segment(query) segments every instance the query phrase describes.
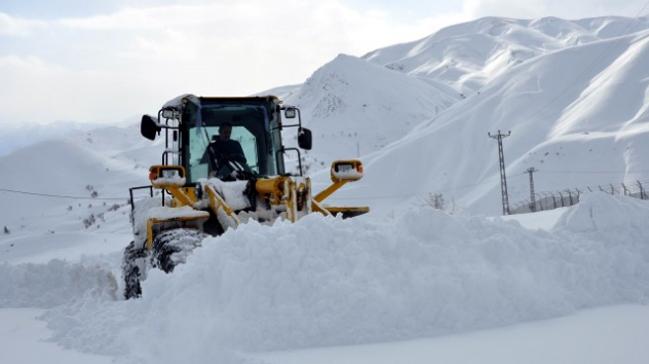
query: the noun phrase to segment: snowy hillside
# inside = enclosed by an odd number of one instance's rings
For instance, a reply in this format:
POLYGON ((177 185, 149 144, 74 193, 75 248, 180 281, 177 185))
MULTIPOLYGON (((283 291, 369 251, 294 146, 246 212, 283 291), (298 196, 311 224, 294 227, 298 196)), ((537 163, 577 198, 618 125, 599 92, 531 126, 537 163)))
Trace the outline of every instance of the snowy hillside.
POLYGON ((74 131, 77 132, 86 131, 97 128, 89 124, 70 122, 56 122, 48 125, 33 125, 29 124, 23 125, 3 125, 3 131, 0 135, 0 156, 3 156, 17 149, 31 145, 38 142, 61 137, 74 131))
POLYGON ((443 113, 416 127, 403 139, 365 158, 367 166, 366 178, 357 184, 354 195, 348 193, 348 198, 358 198, 366 193, 364 201, 368 201, 378 207, 404 199, 424 196, 428 193, 443 193, 448 201, 453 200, 462 207, 477 212, 496 214, 500 207, 499 181, 496 142, 487 137, 487 132, 512 131, 511 137, 505 139, 504 145, 511 201, 525 200, 529 193, 526 169, 533 166, 540 170, 536 175, 536 189, 548 191, 613 183, 618 186, 623 182, 635 184, 638 179, 649 180, 649 161, 644 157, 649 150, 648 78, 649 70, 645 65, 649 62, 649 30, 632 34, 565 48, 532 58, 513 67, 483 87, 481 91, 454 105, 443 113), (401 163, 410 159, 415 163, 401 163))
POLYGON ((75 131, 65 136, 45 141, 20 149, 0 158, 0 168, 3 172, 0 196, 0 228, 8 227, 10 234, 0 234, 0 261, 29 261, 69 255, 56 253, 61 250, 79 248, 77 258, 80 254, 121 250, 130 237, 127 200, 129 187, 148 184, 148 167, 160 159, 160 147, 145 140, 139 134, 139 128, 106 127, 87 131, 75 131), (40 195, 9 192, 5 190, 23 191, 40 195), (120 233, 119 237, 105 234, 120 233))
POLYGON ((374 63, 414 76, 446 83, 468 96, 473 94, 498 76, 506 72, 515 66, 537 56, 561 49, 633 33, 649 28, 649 20, 645 18, 604 17, 577 20, 573 21, 550 17, 528 20, 488 17, 474 21, 447 27, 423 39, 379 49, 366 54, 363 58, 374 63))
MULTIPOLYGON (((285 100, 287 104, 296 105, 301 108, 305 126, 311 128, 314 134, 314 149, 308 153, 310 162, 314 169, 328 167, 332 159, 354 158, 380 149, 403 136, 416 125, 443 111, 458 99, 457 94, 444 85, 426 82, 369 63, 353 56, 341 55, 319 69, 297 89, 292 89, 285 100)), ((272 91, 285 92, 286 88, 272 91)), ((287 137, 295 137, 292 133, 287 137)))

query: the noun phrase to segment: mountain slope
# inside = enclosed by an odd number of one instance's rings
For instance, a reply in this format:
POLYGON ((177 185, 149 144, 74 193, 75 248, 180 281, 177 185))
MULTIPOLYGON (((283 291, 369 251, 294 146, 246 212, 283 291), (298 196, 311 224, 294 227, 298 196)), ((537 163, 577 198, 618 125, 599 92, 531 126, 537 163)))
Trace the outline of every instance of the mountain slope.
POLYGON ((7 226, 12 234, 0 236, 0 241, 7 240, 15 241, 23 235, 39 232, 65 231, 74 232, 105 224, 109 217, 114 217, 114 228, 128 232, 128 220, 126 203, 128 195, 128 187, 148 184, 147 168, 159 160, 160 147, 147 141, 140 137, 138 128, 105 127, 88 131, 74 131, 66 136, 44 141, 17 150, 0 158, 0 168, 3 172, 0 188, 5 189, 39 193, 47 196, 0 191, 0 201, 4 208, 0 208, 0 226, 7 226))
POLYGON ((643 66, 649 63, 649 30, 636 34, 567 48, 541 56, 520 64, 495 79, 480 92, 458 103, 444 113, 415 129, 406 137, 367 158, 367 176, 357 187, 374 196, 424 195, 428 192, 442 192, 457 199, 460 204, 479 212, 497 213, 500 205, 496 143, 487 137, 487 132, 512 130, 512 136, 505 139, 505 153, 509 178, 510 195, 515 199, 524 199, 528 190, 524 170, 533 165, 541 170, 537 175, 537 190, 551 190, 635 180, 649 175, 649 161, 643 157, 649 150, 649 115, 647 111, 649 88, 649 69, 643 66), (412 159, 413 164, 401 163, 412 159))
MULTIPOLYGON (((424 82, 400 73, 383 68, 352 56, 340 55, 319 69, 297 90, 286 99, 286 103, 301 107, 304 125, 312 129, 314 133, 314 149, 309 154, 316 167, 328 166, 332 159, 349 158, 375 151, 405 135, 412 127, 447 108, 458 99, 457 94, 444 85, 433 82, 424 82)), ((294 135, 290 129, 286 135, 290 138, 294 135)))
POLYGON ((498 76, 515 66, 537 56, 561 49, 629 34, 649 28, 648 18, 601 17, 571 21, 552 17, 528 20, 488 17, 469 22, 450 26, 422 39, 375 50, 362 57, 368 61, 415 76, 429 78, 445 82, 467 95, 473 94, 498 76))

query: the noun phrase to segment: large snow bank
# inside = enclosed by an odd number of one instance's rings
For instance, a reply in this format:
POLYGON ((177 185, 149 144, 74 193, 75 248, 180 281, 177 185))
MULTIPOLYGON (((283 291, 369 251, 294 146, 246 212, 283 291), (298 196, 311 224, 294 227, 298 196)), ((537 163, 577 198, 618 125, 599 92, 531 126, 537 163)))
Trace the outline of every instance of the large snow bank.
POLYGON ((556 228, 578 232, 597 234, 605 234, 613 240, 621 240, 630 235, 639 240, 643 237, 648 228, 647 212, 648 202, 622 196, 612 196, 603 192, 595 192, 581 195, 579 203, 562 215, 557 224, 556 228))
POLYGON ((15 307, 34 307, 47 308, 75 301, 81 298, 93 297, 114 299, 117 291, 117 283, 114 276, 108 268, 97 264, 70 263, 62 260, 53 260, 45 264, 29 264, 12 265, 0 263, 0 308, 15 307))
POLYGON ((451 216, 428 208, 413 208, 391 219, 378 220, 371 217, 343 220, 311 215, 294 224, 278 223, 271 227, 252 222, 222 236, 210 239, 169 276, 155 270, 143 284, 143 299, 101 306, 101 315, 89 304, 52 312, 49 318, 60 342, 82 349, 106 353, 124 353, 124 347, 131 347, 130 355, 141 362, 226 362, 235 360, 230 356, 223 357, 224 348, 247 351, 372 342, 430 336, 497 326, 567 314, 581 308, 610 304, 645 302, 649 294, 649 226, 639 223, 633 231, 622 230, 612 214, 649 221, 649 204, 595 195, 580 206, 569 209, 563 223, 551 232, 526 230, 515 222, 491 221, 481 218, 451 216), (579 221, 597 215, 597 229, 618 229, 614 237, 597 233, 586 224, 578 224, 574 230, 568 221, 579 221), (81 338, 94 337, 89 343, 81 338))

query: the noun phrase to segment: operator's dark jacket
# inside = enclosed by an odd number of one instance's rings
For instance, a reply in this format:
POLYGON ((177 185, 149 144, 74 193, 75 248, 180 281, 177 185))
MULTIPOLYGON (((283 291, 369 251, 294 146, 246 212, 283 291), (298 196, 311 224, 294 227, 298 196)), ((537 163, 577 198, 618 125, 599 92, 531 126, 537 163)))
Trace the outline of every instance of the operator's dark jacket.
POLYGON ((228 140, 221 140, 217 138, 214 138, 209 145, 201 159, 201 163, 205 163, 207 162, 214 163, 214 161, 210 161, 210 148, 213 154, 212 158, 215 158, 218 164, 221 165, 226 159, 246 164, 246 159, 243 150, 239 142, 230 139, 228 140))

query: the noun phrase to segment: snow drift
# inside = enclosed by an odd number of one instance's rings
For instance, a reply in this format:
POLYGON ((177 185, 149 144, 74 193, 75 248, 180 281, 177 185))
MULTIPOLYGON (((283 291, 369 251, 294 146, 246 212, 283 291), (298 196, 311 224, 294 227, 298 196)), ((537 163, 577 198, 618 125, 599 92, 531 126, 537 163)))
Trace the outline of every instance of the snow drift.
POLYGON ((567 212, 561 223, 551 232, 525 230, 517 222, 491 221, 481 218, 451 216, 429 208, 412 208, 395 217, 382 220, 367 218, 342 220, 311 215, 294 224, 278 223, 271 227, 252 222, 217 238, 209 239, 170 276, 155 270, 143 284, 144 296, 139 300, 102 305, 100 316, 92 305, 70 305, 51 312, 48 319, 60 342, 83 350, 114 354, 123 353, 123 347, 130 347, 129 356, 140 362, 228 362, 236 359, 224 353, 234 350, 249 351, 396 340, 453 333, 563 315, 582 308, 611 304, 645 302, 649 295, 649 225, 637 222, 649 220, 649 203, 593 193, 567 212), (82 337, 93 337, 92 343, 82 337))
POLYGON ((69 263, 62 260, 53 260, 45 264, 29 264, 11 265, 0 262, 0 308, 21 307, 33 307, 48 308, 90 297, 102 299, 115 299, 117 294, 117 282, 114 276, 107 267, 97 264, 69 263))

